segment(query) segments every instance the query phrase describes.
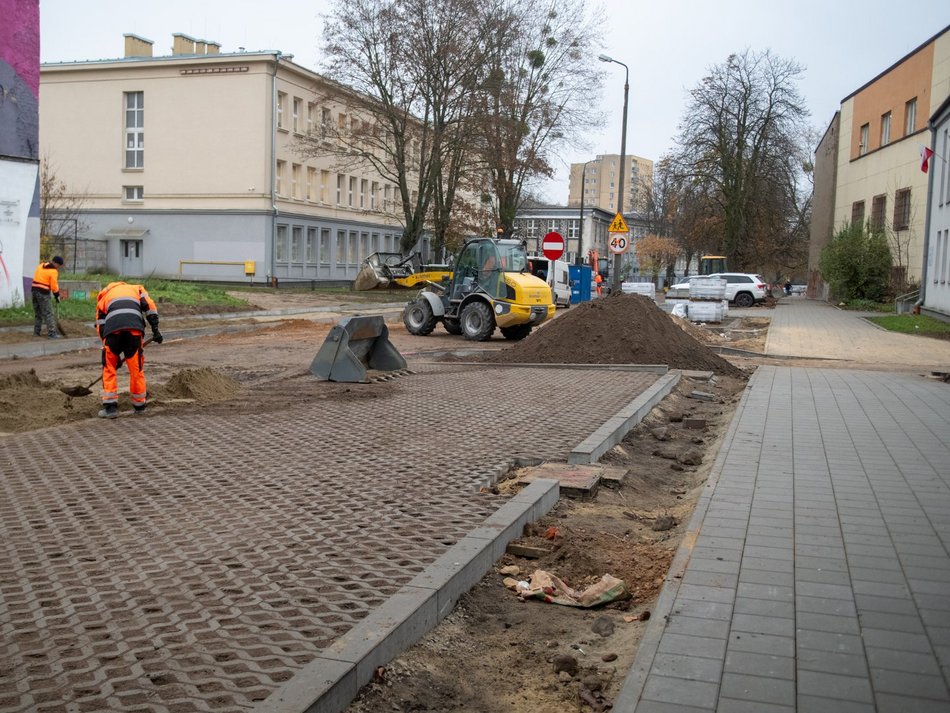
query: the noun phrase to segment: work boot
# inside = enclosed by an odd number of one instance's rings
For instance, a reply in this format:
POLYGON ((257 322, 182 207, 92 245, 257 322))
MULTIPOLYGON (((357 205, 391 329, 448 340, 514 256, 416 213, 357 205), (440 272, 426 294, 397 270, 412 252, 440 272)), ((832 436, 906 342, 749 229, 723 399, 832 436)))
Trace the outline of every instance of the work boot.
POLYGON ((117 418, 119 414, 117 405, 111 403, 109 404, 104 404, 104 407, 98 413, 98 417, 103 418, 117 418))
POLYGON ((134 413, 137 414, 144 414, 144 413, 146 409, 146 404, 135 404, 134 406, 133 404, 134 413))
POLYGON ((52 333, 48 335, 49 340, 50 339, 60 339, 61 335, 57 333, 52 333))

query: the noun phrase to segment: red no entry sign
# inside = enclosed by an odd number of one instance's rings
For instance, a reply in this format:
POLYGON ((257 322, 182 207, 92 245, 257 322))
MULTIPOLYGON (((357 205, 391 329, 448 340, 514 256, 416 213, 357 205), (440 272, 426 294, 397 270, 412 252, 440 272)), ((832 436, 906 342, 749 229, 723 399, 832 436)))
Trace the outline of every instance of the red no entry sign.
POLYGON ((565 246, 564 238, 558 233, 552 231, 545 235, 542 244, 542 250, 545 257, 550 260, 557 260, 563 255, 565 246))

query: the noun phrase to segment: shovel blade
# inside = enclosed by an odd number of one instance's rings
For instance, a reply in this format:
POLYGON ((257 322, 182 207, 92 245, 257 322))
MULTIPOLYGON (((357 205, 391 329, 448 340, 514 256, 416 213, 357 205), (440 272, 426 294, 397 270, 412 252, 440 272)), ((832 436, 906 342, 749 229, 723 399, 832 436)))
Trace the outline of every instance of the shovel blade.
POLYGON ((61 387, 61 391, 66 394, 73 397, 78 397, 90 395, 92 392, 90 389, 84 386, 75 386, 71 387, 61 387))

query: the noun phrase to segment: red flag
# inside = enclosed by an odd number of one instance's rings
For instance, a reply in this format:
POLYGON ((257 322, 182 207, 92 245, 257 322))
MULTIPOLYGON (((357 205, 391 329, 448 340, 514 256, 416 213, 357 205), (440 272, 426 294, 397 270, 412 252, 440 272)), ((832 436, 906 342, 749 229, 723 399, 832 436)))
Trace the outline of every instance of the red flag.
POLYGON ((927 173, 929 169, 929 162, 934 153, 930 148, 922 145, 920 153, 921 157, 921 172, 927 173))

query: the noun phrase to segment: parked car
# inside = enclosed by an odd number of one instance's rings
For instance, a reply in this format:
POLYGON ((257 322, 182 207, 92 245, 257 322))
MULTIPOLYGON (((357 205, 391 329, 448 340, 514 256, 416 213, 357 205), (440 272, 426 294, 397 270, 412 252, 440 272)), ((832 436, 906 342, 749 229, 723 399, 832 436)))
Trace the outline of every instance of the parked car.
POLYGON ((765 300, 768 293, 768 285, 762 276, 749 273, 716 273, 706 276, 691 276, 670 287, 667 296, 688 297, 690 280, 697 277, 717 278, 726 280, 725 298, 731 303, 740 308, 750 307, 765 300))
POLYGON ((768 286, 764 278, 760 275, 747 273, 719 273, 709 276, 721 278, 726 280, 726 299, 737 307, 743 308, 752 306, 765 300, 768 293, 768 286))

